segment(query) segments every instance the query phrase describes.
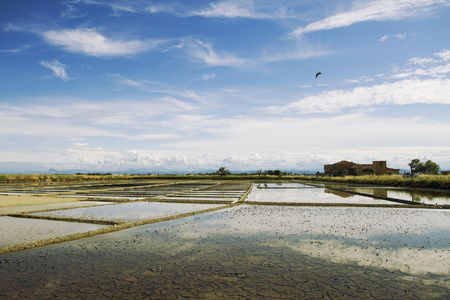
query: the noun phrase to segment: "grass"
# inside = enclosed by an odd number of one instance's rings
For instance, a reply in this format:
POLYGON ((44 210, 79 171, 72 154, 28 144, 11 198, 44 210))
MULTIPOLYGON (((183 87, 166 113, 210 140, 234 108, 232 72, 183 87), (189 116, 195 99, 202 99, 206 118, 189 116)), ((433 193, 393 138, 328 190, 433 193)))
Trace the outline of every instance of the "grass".
POLYGON ((0 182, 8 183, 21 182, 58 182, 81 181, 85 181, 108 180, 127 179, 131 179, 134 177, 127 175, 57 175, 35 174, 0 174, 0 182))
POLYGON ((267 180, 271 181, 276 180, 302 180, 322 182, 329 182, 378 185, 400 187, 414 187, 427 188, 450 189, 450 175, 420 175, 414 178, 405 178, 401 175, 375 175, 357 176, 335 177, 320 177, 301 175, 285 175, 281 176, 265 175, 260 176, 255 174, 243 175, 231 175, 223 177, 218 175, 85 175, 56 175, 34 174, 18 174, 0 175, 0 183, 31 182, 62 182, 85 181, 101 181, 116 180, 139 179, 161 179, 184 180, 267 180))

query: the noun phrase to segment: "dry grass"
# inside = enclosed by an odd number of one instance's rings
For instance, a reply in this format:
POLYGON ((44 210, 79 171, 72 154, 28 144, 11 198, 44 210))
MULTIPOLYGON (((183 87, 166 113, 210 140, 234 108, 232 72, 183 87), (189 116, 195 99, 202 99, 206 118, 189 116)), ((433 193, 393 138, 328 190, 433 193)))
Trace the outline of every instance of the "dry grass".
POLYGON ((8 183, 21 182, 57 182, 90 181, 96 181, 131 179, 132 179, 138 176, 134 175, 73 175, 59 175, 37 174, 0 174, 0 182, 8 183))

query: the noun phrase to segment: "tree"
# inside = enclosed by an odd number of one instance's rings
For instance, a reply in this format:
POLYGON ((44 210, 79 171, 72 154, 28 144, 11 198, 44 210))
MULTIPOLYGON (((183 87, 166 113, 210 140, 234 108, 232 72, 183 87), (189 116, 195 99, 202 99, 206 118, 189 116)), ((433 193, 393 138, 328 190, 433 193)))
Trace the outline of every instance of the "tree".
POLYGON ((224 177, 231 174, 229 170, 224 167, 220 167, 218 171, 216 171, 216 175, 217 174, 221 176, 224 177))
POLYGON ((420 173, 420 166, 421 164, 419 159, 413 159, 408 165, 410 166, 411 170, 411 174, 420 173))
POLYGON ((432 175, 436 175, 439 174, 440 168, 440 166, 436 163, 430 160, 428 160, 424 165, 423 172, 426 174, 432 175))
POLYGON ((411 170, 411 174, 419 174, 423 173, 424 174, 435 175, 439 174, 440 168, 440 166, 436 163, 430 160, 424 163, 420 162, 420 160, 418 159, 413 159, 408 165, 410 166, 411 170))

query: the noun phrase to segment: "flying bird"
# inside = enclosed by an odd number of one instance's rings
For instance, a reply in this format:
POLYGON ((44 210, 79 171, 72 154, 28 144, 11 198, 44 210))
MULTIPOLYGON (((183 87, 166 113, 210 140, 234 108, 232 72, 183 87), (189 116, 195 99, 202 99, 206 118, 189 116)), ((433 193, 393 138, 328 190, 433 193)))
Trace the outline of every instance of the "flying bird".
POLYGON ((317 75, 315 76, 317 80, 317 78, 318 76, 323 74, 320 72, 319 72, 315 74, 317 75))

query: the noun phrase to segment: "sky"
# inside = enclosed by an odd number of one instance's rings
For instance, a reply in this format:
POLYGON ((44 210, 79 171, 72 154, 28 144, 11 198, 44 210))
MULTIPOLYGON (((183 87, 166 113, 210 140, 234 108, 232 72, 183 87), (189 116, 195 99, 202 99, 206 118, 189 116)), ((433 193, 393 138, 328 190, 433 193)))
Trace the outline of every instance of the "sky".
POLYGON ((323 171, 323 165, 345 160, 361 163, 370 163, 375 160, 386 160, 389 168, 407 169, 412 159, 431 160, 450 171, 450 0, 224 0, 220 1, 144 0, 77 0, 69 1, 1 0, 0 5, 0 173, 55 170, 122 171, 137 169, 152 172, 198 172, 225 167, 231 171, 270 170, 300 170, 323 171))

